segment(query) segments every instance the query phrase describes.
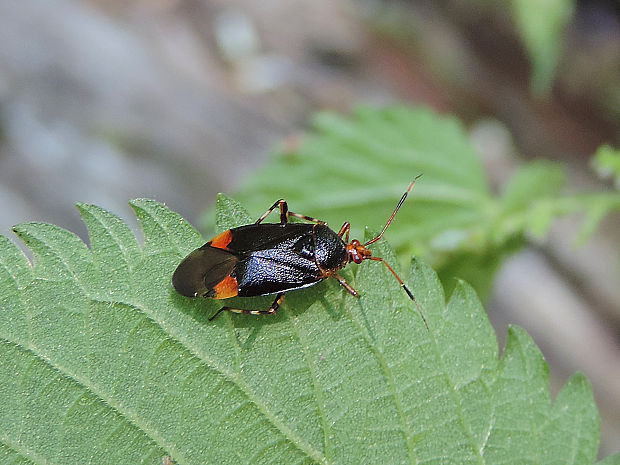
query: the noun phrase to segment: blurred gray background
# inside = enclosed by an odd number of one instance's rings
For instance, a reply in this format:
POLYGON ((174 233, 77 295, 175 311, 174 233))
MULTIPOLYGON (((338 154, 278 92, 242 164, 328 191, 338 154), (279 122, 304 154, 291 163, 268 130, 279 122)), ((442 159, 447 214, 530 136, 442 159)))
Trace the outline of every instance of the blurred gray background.
MULTIPOLYGON (((501 186, 521 158, 543 157, 568 163, 571 184, 577 189, 608 189, 613 186, 597 179, 588 167, 588 159, 602 142, 620 146, 620 8, 615 1, 581 1, 567 33, 567 51, 561 61, 554 92, 547 99, 534 99, 528 89, 529 67, 526 55, 505 15, 481 0, 411 2, 326 0, 216 1, 197 0, 77 1, 0 0, 0 233, 10 235, 10 226, 23 221, 50 221, 86 237, 74 203, 92 202, 119 214, 136 227, 126 201, 136 197, 149 197, 163 202, 193 222, 213 202, 217 191, 232 192, 271 152, 301 134, 315 110, 328 109, 344 113, 359 103, 404 103, 429 105, 440 112, 456 114, 467 124, 494 186, 501 186)), ((507 323, 523 325, 539 344, 551 366, 551 388, 556 393, 572 372, 583 371, 593 384, 602 419, 602 457, 620 448, 620 215, 608 217, 596 237, 578 250, 571 243, 577 218, 561 219, 546 242, 522 251, 509 260, 499 274, 488 310, 502 344, 507 323)))

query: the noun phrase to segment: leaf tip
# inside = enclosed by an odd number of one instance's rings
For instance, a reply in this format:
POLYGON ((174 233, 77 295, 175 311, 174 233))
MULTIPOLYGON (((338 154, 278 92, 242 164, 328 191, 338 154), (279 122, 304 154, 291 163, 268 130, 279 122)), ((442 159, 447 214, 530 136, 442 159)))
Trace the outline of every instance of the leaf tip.
POLYGON ((567 389, 580 391, 584 394, 588 394, 593 395, 592 386, 589 380, 586 375, 580 372, 577 372, 571 376, 566 383, 563 389, 567 389))
POLYGON ((19 223, 11 227, 12 232, 18 236, 18 237, 23 239, 23 236, 26 235, 29 227, 35 223, 30 222, 32 223, 25 222, 27 223, 19 223))
POLYGON ((158 204, 160 203, 152 199, 144 198, 136 198, 129 201, 129 205, 133 208, 143 208, 152 205, 158 204))
POLYGON ((96 205, 87 203, 80 202, 76 202, 75 206, 80 213, 81 216, 84 216, 86 214, 91 213, 93 209, 101 209, 101 207, 97 207, 96 205))

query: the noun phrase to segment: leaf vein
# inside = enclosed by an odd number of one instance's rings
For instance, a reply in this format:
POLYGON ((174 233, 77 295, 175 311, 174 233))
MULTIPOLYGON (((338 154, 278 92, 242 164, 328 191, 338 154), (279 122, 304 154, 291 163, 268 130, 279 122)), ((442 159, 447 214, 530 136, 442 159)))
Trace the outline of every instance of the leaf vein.
MULTIPOLYGON (((154 443, 163 445, 167 441, 155 431, 150 431, 145 422, 138 421, 139 415, 135 412, 131 412, 130 409, 125 409, 110 396, 106 396, 103 389, 97 389, 97 383, 82 376, 65 366, 37 352, 37 347, 33 345, 30 347, 25 347, 21 343, 2 337, 0 340, 13 345, 24 351, 29 353, 55 371, 70 379, 87 392, 97 398, 112 410, 117 413, 119 417, 131 424, 146 436, 154 443)), ((177 459, 177 463, 182 464, 186 459, 181 460, 177 459)), ((171 450, 169 447, 163 446, 167 450, 171 450)), ((182 456, 179 452, 175 457, 182 456)), ((42 463, 48 463, 44 458, 42 463)))
POLYGON ((326 462, 331 464, 333 455, 331 448, 331 443, 329 440, 331 429, 327 420, 327 416, 325 410, 325 400, 322 392, 318 385, 318 377, 313 364, 309 356, 309 344, 302 335, 298 327, 298 320, 296 315, 286 309, 289 315, 289 321, 291 321, 291 326, 299 340, 302 353, 312 380, 312 387, 323 431, 324 445, 325 450, 324 453, 326 462))
MULTIPOLYGON (((346 313, 350 320, 357 328, 360 334, 367 345, 374 354, 385 377, 390 391, 390 397, 392 397, 398 414, 400 424, 400 428, 405 437, 405 441, 407 445, 407 451, 411 463, 417 463, 418 461, 414 448, 413 433, 409 427, 405 415, 404 408, 397 390, 392 372, 386 360, 384 355, 378 348, 372 339, 353 315, 351 310, 347 307, 346 313)), ((366 313, 366 310, 361 301, 358 301, 358 305, 361 311, 366 313)))

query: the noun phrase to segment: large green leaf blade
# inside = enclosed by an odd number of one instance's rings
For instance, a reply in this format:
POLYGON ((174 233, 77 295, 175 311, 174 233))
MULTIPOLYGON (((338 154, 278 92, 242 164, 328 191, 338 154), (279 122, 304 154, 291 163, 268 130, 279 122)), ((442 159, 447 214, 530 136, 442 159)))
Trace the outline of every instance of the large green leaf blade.
POLYGON ((4 236, 0 236, 0 288, 2 292, 0 296, 0 307, 5 318, 2 327, 7 339, 19 342, 24 345, 28 344, 29 337, 30 311, 22 293, 23 288, 33 280, 31 265, 27 258, 16 245, 4 236))
POLYGON ((105 287, 99 288, 101 300, 105 300, 111 297, 115 301, 131 302, 132 298, 131 275, 131 266, 138 260, 141 253, 139 246, 132 232, 121 219, 97 206, 85 204, 78 204, 77 206, 89 232, 90 244, 93 260, 96 264, 96 267, 105 278, 105 287))
MULTIPOLYGON (((597 445, 596 412, 588 383, 572 380, 553 406, 548 394, 546 365, 530 339, 521 330, 513 329, 503 358, 498 362, 495 337, 473 290, 461 283, 447 304, 437 276, 426 264, 415 261, 408 281, 430 326, 428 332, 415 306, 382 263, 370 262, 342 273, 362 295, 356 300, 331 280, 289 295, 274 318, 224 313, 211 323, 207 319, 221 303, 176 295, 169 278, 184 254, 203 243, 198 234, 175 213, 148 199, 132 202, 143 227, 146 242, 141 248, 119 219, 95 206, 80 205, 91 236, 91 251, 72 234, 51 225, 29 224, 15 228, 34 253, 34 269, 9 240, 0 241, 0 352, 0 382, 4 395, 0 407, 0 440, 11 456, 35 463, 159 463, 167 453, 179 464, 230 463, 439 463, 545 463, 542 448, 547 440, 556 444, 572 444, 574 453, 559 463, 572 463, 570 457, 590 458, 597 445), (584 420, 575 446, 569 425, 584 420), (40 435, 58 425, 43 441, 40 435)), ((248 220, 238 203, 220 196, 219 227, 226 228, 248 220)), ((373 251, 396 267, 393 253, 382 240, 373 246, 373 251)), ((236 299, 234 304, 253 309, 268 304, 270 300, 236 299)))
POLYGON ((28 459, 37 464, 52 463, 114 463, 159 464, 163 451, 138 428, 78 382, 64 375, 31 352, 3 340, 0 344, 0 387, 3 398, 3 407, 0 411, 0 422, 3 428, 1 441, 6 447, 13 448, 14 455, 27 463, 28 459))
POLYGON ((541 456, 545 440, 539 430, 549 421, 551 404, 548 389, 548 368, 540 352, 531 339, 521 328, 510 327, 505 349, 499 365, 496 379, 491 388, 492 402, 495 406, 492 425, 489 429, 487 443, 485 447, 485 455, 490 463, 525 463, 530 464, 543 463, 541 456))

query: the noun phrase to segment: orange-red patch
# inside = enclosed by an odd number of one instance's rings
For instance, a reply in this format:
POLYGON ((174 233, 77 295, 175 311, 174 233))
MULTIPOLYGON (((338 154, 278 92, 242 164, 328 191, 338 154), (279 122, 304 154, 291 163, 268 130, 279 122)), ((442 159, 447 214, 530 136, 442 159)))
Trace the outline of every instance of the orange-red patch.
POLYGON ((215 292, 215 299, 223 299, 238 296, 238 283, 236 279, 231 276, 227 276, 213 288, 215 292))
POLYGON ((232 234, 230 230, 226 230, 214 238, 210 241, 210 246, 222 249, 226 249, 230 243, 232 239, 232 234))

